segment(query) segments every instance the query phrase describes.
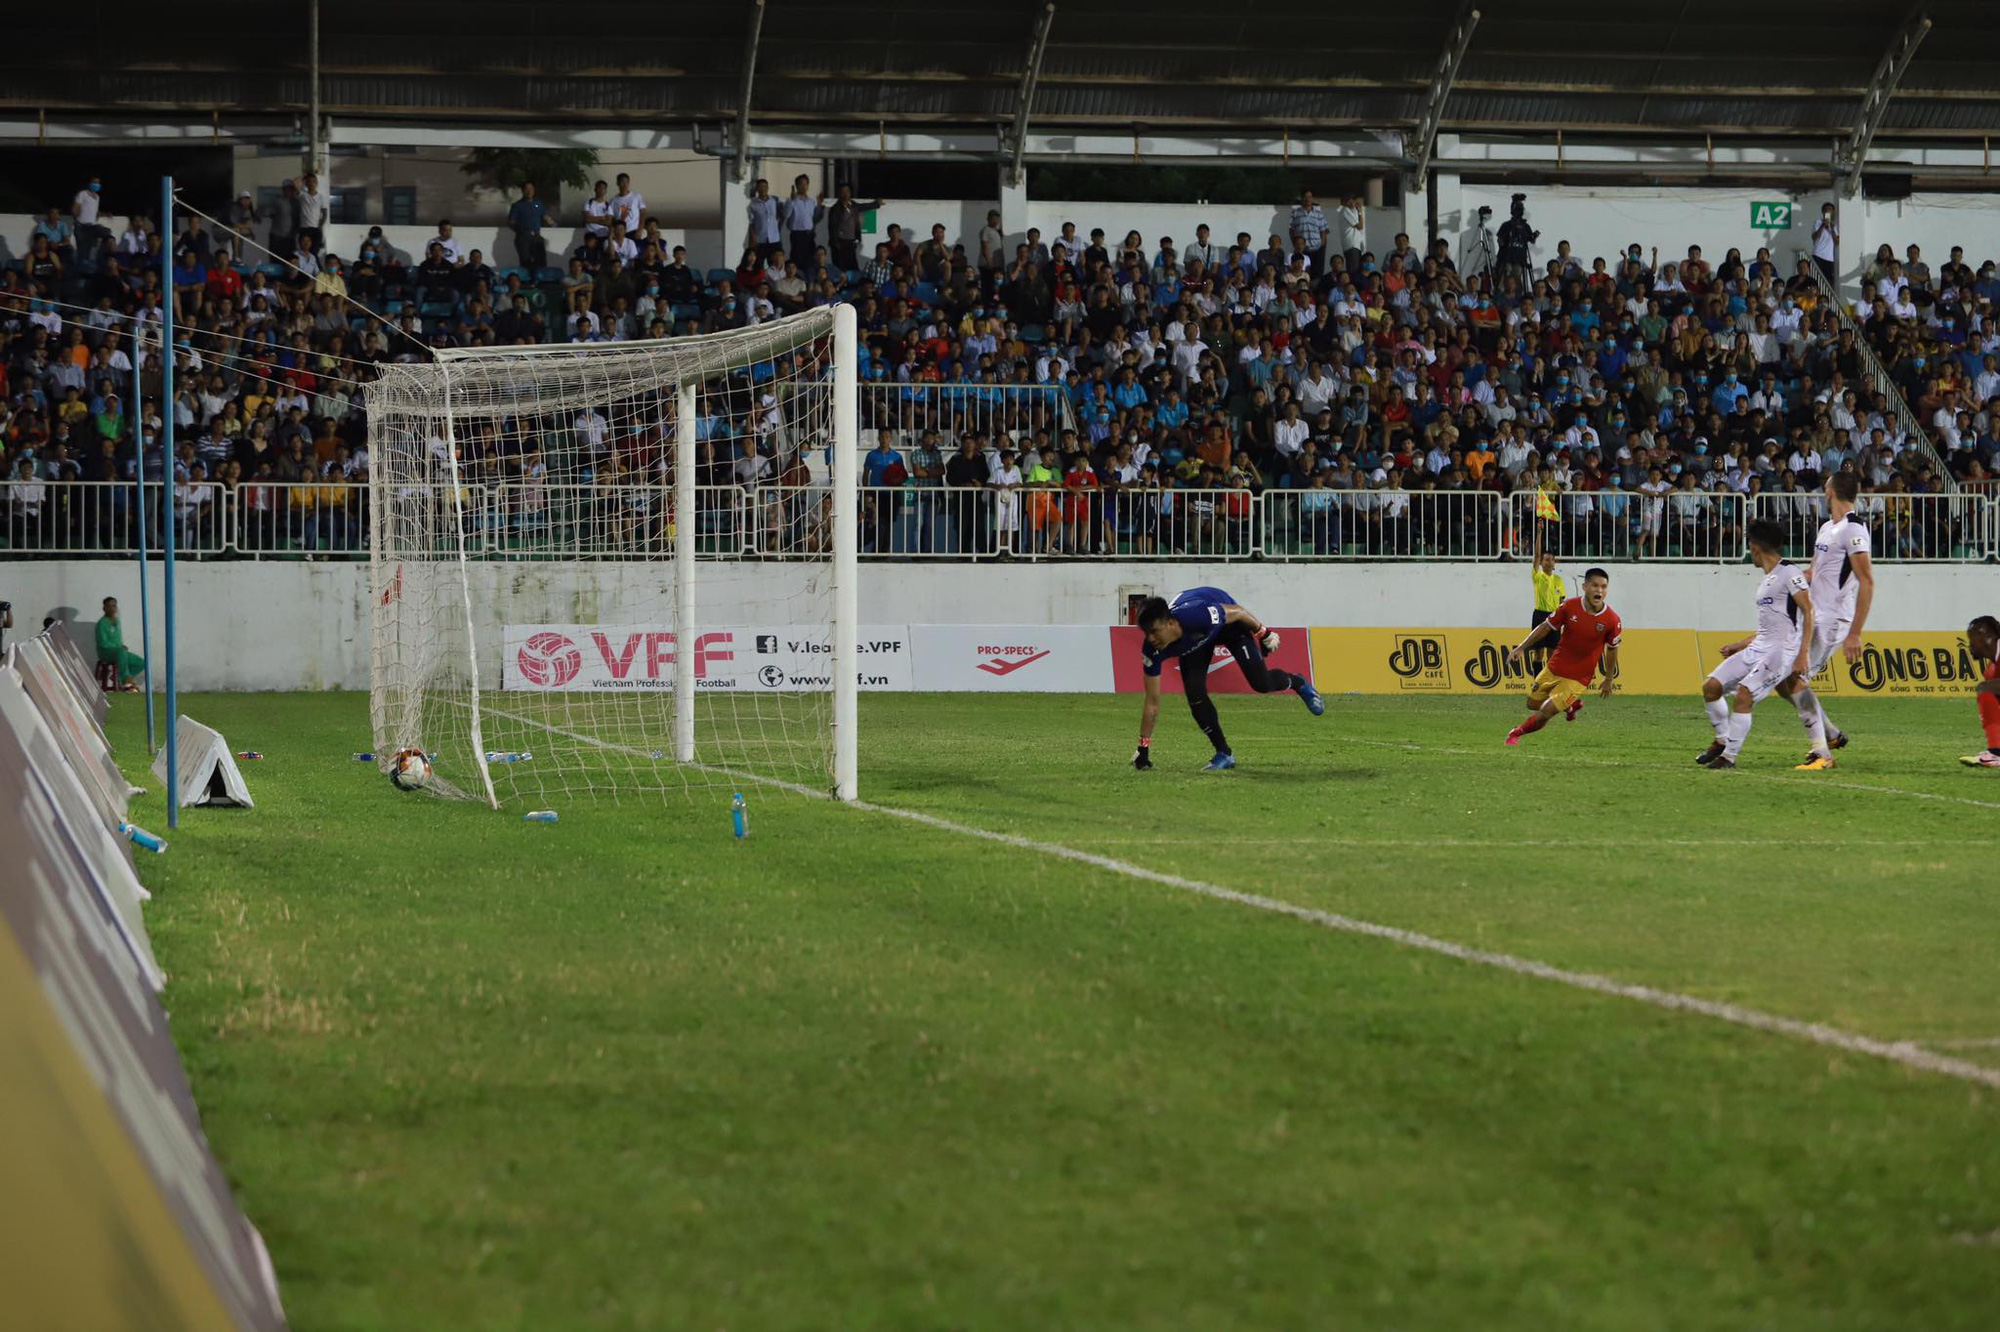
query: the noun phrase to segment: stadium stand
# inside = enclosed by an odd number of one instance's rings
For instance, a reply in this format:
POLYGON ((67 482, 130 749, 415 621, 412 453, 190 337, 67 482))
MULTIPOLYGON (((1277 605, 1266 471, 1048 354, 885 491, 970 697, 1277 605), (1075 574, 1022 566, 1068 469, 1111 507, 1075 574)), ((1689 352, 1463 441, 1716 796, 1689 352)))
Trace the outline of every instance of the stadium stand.
MULTIPOLYGON (((351 556, 366 549, 368 453, 361 389, 382 362, 425 356, 431 346, 615 340, 723 330, 834 301, 855 303, 863 332, 864 439, 888 438, 868 467, 864 549, 873 555, 1196 556, 1208 558, 1505 557, 1546 491, 1563 553, 1611 558, 1731 558, 1751 516, 1776 516, 1804 539, 1818 520, 1820 479, 1839 469, 1861 474, 1882 557, 1987 558, 1994 542, 1987 485, 2000 467, 2000 334, 1993 329, 1996 266, 1881 252, 1859 303, 1845 309, 1807 259, 1785 274, 1769 251, 1661 259, 1640 249, 1586 260, 1562 244, 1536 266, 1471 239, 1419 254, 1404 236, 1382 255, 1331 245, 1325 211, 1307 201, 1268 245, 1155 242, 1086 217, 1051 242, 1034 233, 992 262, 978 238, 885 241, 859 269, 754 240, 735 268, 696 269, 647 216, 633 237, 615 220, 542 268, 493 268, 441 226, 421 258, 397 252, 376 227, 354 256, 319 253, 310 235, 255 231, 254 210, 236 212, 229 230, 191 219, 175 238, 170 293, 157 271, 163 240, 139 217, 114 242, 87 203, 51 207, 0 282, 6 540, 16 553, 129 550, 134 463, 127 412, 139 411, 155 478, 161 412, 176 414, 176 536, 191 555, 351 556), (161 305, 171 298, 180 330, 175 401, 163 405, 147 358, 140 404, 129 403, 133 341, 155 341, 161 305), (278 263, 250 242, 262 234, 291 249, 278 263)), ((745 391, 741 413, 703 423, 718 460, 700 479, 716 495, 784 475, 799 458, 736 466, 744 440, 768 457, 781 442, 759 422, 769 406, 745 391)), ((576 446, 573 422, 474 442, 473 480, 496 495, 535 482, 535 450, 576 446)), ((754 527, 737 501, 704 502, 704 538, 729 542, 754 527)), ((625 465, 614 484, 652 484, 646 467, 625 465)))

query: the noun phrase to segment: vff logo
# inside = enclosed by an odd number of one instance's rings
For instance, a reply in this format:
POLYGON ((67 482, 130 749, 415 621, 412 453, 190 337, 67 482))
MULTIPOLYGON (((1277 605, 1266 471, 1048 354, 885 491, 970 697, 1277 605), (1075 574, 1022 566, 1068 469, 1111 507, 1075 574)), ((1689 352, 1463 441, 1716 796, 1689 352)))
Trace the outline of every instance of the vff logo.
POLYGON ((725 631, 700 634, 696 637, 694 646, 695 674, 698 679, 708 677, 709 664, 719 662, 734 662, 734 653, 730 646, 733 642, 733 635, 725 631))

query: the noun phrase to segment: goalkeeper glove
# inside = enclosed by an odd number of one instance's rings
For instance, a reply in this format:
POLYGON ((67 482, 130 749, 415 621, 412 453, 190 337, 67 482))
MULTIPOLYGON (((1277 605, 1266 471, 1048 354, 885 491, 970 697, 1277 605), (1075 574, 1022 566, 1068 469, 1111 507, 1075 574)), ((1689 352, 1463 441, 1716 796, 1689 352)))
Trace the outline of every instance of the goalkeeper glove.
POLYGON ((1266 628, 1259 641, 1264 652, 1269 653, 1275 652, 1280 644, 1280 638, 1276 630, 1266 628))
POLYGON ((1150 739, 1142 738, 1139 742, 1132 760, 1132 766, 1137 770, 1142 771, 1149 770, 1153 767, 1150 756, 1150 739))

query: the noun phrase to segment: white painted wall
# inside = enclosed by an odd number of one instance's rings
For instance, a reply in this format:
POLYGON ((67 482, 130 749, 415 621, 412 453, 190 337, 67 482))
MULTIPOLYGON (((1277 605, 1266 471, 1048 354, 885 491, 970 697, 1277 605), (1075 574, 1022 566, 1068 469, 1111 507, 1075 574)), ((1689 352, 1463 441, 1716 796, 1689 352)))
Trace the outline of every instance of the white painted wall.
MULTIPOLYGON (((1115 247, 1132 228, 1140 232, 1149 256, 1156 252, 1162 236, 1171 236, 1179 250, 1194 240, 1196 225, 1208 223, 1212 242, 1226 250, 1241 232, 1249 233, 1254 247, 1262 249, 1273 233, 1288 238, 1291 201, 1272 206, 1095 202, 1035 199, 1031 192, 1025 217, 1002 217, 1009 255, 1031 227, 1040 228, 1045 244, 1057 238, 1065 221, 1075 222, 1078 238, 1087 244, 1092 227, 1103 227, 1108 245, 1115 247)), ((878 230, 867 242, 886 239, 889 224, 900 224, 913 245, 928 238, 933 223, 944 222, 949 243, 965 243, 968 255, 977 258, 977 235, 994 200, 886 200, 878 213, 878 230)), ((1365 216, 1371 250, 1387 251, 1401 223, 1400 211, 1370 209, 1365 216)), ((1337 201, 1320 201, 1329 211, 1337 201)))
MULTIPOLYGON (((1557 240, 1568 239, 1585 262, 1600 255, 1610 261, 1630 241, 1679 259, 1689 244, 1701 244, 1712 263, 1736 245, 1748 255, 1768 244, 1785 271, 1810 247, 1811 228, 1828 194, 1753 188, 1527 187, 1530 222, 1543 233, 1537 259, 1553 256, 1557 240), (1749 225, 1751 202, 1789 197, 1795 200, 1795 226, 1786 232, 1753 231, 1749 225)), ((1934 268, 1947 258, 1952 245, 1963 245, 1970 264, 2000 258, 2000 194, 1930 194, 1899 201, 1851 200, 1841 202, 1843 279, 1850 284, 1883 240, 1902 250, 1914 241, 1934 268)), ((1071 220, 1086 241, 1092 226, 1102 226, 1113 243, 1136 226, 1151 251, 1165 234, 1184 247, 1204 220, 1224 247, 1246 230, 1258 246, 1287 226, 1290 202, 1268 206, 1142 204, 1034 199, 1031 193, 1025 215, 1002 218, 1010 248, 1034 225, 1050 240, 1071 220)), ((748 188, 726 183, 710 159, 674 166, 675 180, 660 187, 672 205, 660 208, 639 165, 631 168, 663 221, 670 210, 688 223, 662 231, 675 243, 686 243, 697 267, 733 266, 740 254, 741 216, 748 188)), ((993 201, 901 199, 884 201, 874 239, 884 238, 890 223, 901 223, 913 244, 927 238, 933 222, 944 222, 949 239, 976 254, 976 236, 993 201)), ((512 244, 494 197, 457 210, 426 208, 423 226, 385 228, 394 243, 419 260, 437 213, 451 211, 460 234, 484 250, 496 268, 514 263, 512 244)), ((1494 208, 1495 224, 1506 217, 1513 186, 1469 183, 1440 191, 1440 233, 1455 244, 1482 203, 1494 208)), ((23 252, 35 218, 24 214, 0 215, 0 263, 23 252)), ((1369 248, 1384 253, 1403 222, 1400 209, 1369 209, 1369 248)), ((763 164, 781 195, 798 169, 818 180, 818 163, 770 161, 763 164)), ((334 227, 330 233, 336 253, 351 258, 367 227, 334 227)), ((550 228, 551 251, 573 244, 574 228, 550 228)), ((283 174, 292 159, 246 158, 283 174)), ((123 217, 105 219, 114 232, 124 229, 123 217)), ((623 168, 606 153, 607 174, 623 168)), ((578 201, 567 199, 564 214, 572 217, 578 201)), ((1421 248, 1421 225, 1411 230, 1421 248)))
MULTIPOLYGON (((1126 595, 1216 584, 1279 624, 1436 628, 1525 622, 1531 601, 1525 564, 1374 564, 1370 565, 1076 563, 1048 565, 863 565, 860 614, 864 623, 1107 624, 1122 621, 1126 595)), ((370 620, 364 564, 245 563, 180 565, 179 621, 184 651, 177 678, 184 690, 367 688, 370 620)), ((576 567, 475 563, 475 607, 493 641, 506 622, 616 622, 647 614, 660 597, 658 565, 608 563, 576 567)), ((1630 627, 1721 629, 1744 628, 1755 575, 1747 566, 1613 566, 1612 600, 1630 627)), ((0 599, 12 601, 18 630, 33 632, 48 613, 73 623, 86 653, 102 596, 119 596, 127 621, 127 642, 137 650, 139 592, 134 564, 102 561, 16 561, 0 566, 0 599)), ((1884 566, 1871 627, 1890 631, 1959 629, 1973 614, 2000 611, 1992 570, 1978 566, 1884 566)), ((742 604, 800 597, 804 566, 704 566, 716 622, 742 623, 742 604)), ((153 606, 156 630, 160 607, 156 572, 153 606)))
MULTIPOLYGON (((479 248, 488 263, 497 269, 516 264, 512 233, 501 223, 454 222, 454 235, 468 248, 479 248)), ((678 243, 688 246, 690 263, 704 270, 713 265, 720 250, 720 231, 661 227, 669 248, 678 243)), ((382 233, 407 264, 422 262, 429 239, 436 234, 435 221, 421 225, 385 226, 382 233)), ((0 264, 24 253, 36 217, 19 214, 0 214, 0 264)), ((344 260, 352 261, 371 228, 367 225, 345 224, 325 228, 330 250, 344 260)), ((578 243, 576 227, 549 227, 544 229, 552 265, 561 266, 563 256, 578 243)), ((103 219, 116 236, 124 231, 128 220, 122 216, 103 219)), ((268 240, 267 229, 260 227, 256 239, 261 243, 268 240)), ((248 257, 254 262, 266 262, 269 257, 254 253, 248 257)))
MULTIPOLYGON (((517 264, 512 232, 503 225, 454 222, 454 237, 469 249, 479 248, 488 264, 497 269, 517 264)), ((384 226, 383 234, 407 266, 423 262, 430 239, 438 233, 434 223, 420 226, 384 226)), ((687 245, 690 264, 704 271, 710 266, 701 256, 719 252, 719 233, 662 227, 661 235, 667 245, 667 260, 674 245, 687 245)), ((334 254, 351 263, 371 229, 367 225, 347 224, 326 227, 328 245, 334 254)), ((580 243, 580 227, 544 227, 550 266, 565 267, 568 253, 580 243)))
MULTIPOLYGON (((329 186, 365 189, 370 217, 382 217, 385 187, 413 187, 418 218, 431 222, 448 215, 458 223, 501 224, 515 195, 475 187, 460 168, 463 153, 440 149, 396 151, 378 147, 334 150, 328 157, 329 186)), ((599 151, 595 176, 615 185, 616 174, 624 171, 647 201, 648 211, 666 225, 712 229, 717 227, 719 160, 687 151, 608 149, 599 151)), ((252 148, 238 148, 234 160, 234 188, 256 191, 262 186, 274 187, 300 174, 301 160, 298 154, 265 155, 252 148)), ((590 189, 566 189, 556 211, 559 219, 574 223, 590 189)))
MULTIPOLYGON (((1789 275, 1800 253, 1810 253, 1812 227, 1828 194, 1796 195, 1786 190, 1722 188, 1551 187, 1466 183, 1459 189, 1460 211, 1440 217, 1440 236, 1450 236, 1457 256, 1457 240, 1483 204, 1494 209, 1490 222, 1496 229, 1508 216, 1512 193, 1527 193, 1527 219, 1542 235, 1534 253, 1538 264, 1555 255, 1558 242, 1566 238, 1586 266, 1600 256, 1615 270, 1617 255, 1633 241, 1658 252, 1661 262, 1684 259, 1689 245, 1699 244, 1711 265, 1720 261, 1732 246, 1740 248, 1748 260, 1760 246, 1769 246, 1783 274, 1789 275), (1749 224, 1752 202, 1794 199, 1794 227, 1784 231, 1752 230, 1749 224)), ((2000 254, 2000 226, 1991 231, 1994 254, 2000 254)))

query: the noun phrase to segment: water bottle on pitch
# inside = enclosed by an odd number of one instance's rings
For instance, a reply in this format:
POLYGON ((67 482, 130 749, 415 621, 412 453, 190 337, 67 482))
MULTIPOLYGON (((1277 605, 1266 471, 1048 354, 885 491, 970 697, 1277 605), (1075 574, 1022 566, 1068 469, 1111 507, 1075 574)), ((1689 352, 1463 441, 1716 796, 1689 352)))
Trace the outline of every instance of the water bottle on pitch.
POLYGON ((556 823, 559 817, 557 811, 531 811, 523 816, 523 821, 528 821, 544 823, 556 823))
POLYGON ((732 824, 734 837, 739 840, 747 837, 747 806, 744 796, 739 792, 734 794, 732 804, 732 824))

